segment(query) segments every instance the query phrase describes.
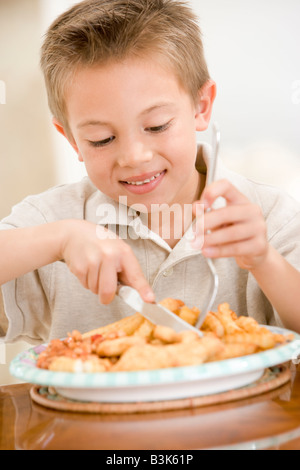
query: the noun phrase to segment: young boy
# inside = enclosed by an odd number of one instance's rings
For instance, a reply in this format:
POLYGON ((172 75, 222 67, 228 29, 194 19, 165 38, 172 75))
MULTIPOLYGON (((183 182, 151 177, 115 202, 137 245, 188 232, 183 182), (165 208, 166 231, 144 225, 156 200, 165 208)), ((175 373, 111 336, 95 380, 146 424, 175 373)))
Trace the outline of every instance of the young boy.
POLYGON ((213 257, 220 279, 220 286, 214 307, 226 300, 238 314, 253 316, 261 323, 284 326, 300 331, 300 237, 300 208, 298 203, 272 188, 252 182, 218 165, 217 182, 206 188, 206 173, 210 171, 210 147, 196 142, 196 132, 208 129, 217 85, 209 78, 196 17, 185 3, 171 0, 87 0, 76 5, 56 20, 48 30, 42 50, 42 63, 54 125, 68 140, 87 169, 88 177, 75 184, 56 187, 40 195, 30 196, 20 203, 0 225, 0 280, 8 324, 5 341, 21 339, 36 343, 65 335, 74 328, 83 332, 117 320, 133 312, 115 295, 118 281, 133 286, 149 302, 167 297, 179 298, 189 305, 201 308, 206 302, 210 281, 206 257, 213 257), (192 218, 198 213, 196 236, 192 242, 192 218), (205 213, 198 208, 210 208, 219 197, 224 203, 205 213))

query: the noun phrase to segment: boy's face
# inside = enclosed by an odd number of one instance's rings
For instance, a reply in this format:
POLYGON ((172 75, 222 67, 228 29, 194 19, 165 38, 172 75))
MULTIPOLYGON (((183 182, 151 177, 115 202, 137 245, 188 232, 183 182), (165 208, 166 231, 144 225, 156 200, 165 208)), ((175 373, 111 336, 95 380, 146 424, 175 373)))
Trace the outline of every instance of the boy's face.
POLYGON ((203 130, 208 126, 214 94, 214 83, 207 87, 209 97, 202 95, 197 104, 193 103, 191 97, 179 84, 174 74, 154 60, 128 59, 122 62, 115 62, 102 66, 80 69, 66 95, 69 125, 73 138, 71 143, 77 152, 80 160, 84 162, 88 175, 96 187, 116 201, 122 196, 127 196, 127 205, 142 204, 150 211, 152 204, 186 204, 194 202, 200 195, 200 177, 195 168, 195 162, 197 150, 196 130, 203 130))

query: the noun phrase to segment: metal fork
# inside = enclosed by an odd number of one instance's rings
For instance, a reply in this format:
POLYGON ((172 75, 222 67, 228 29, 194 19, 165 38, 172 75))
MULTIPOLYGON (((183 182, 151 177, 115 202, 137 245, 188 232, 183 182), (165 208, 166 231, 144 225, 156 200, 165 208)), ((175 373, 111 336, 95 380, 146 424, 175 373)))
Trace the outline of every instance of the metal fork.
MULTIPOLYGON (((211 309, 216 297, 218 289, 219 284, 219 280, 218 276, 213 260, 209 258, 206 258, 210 271, 211 277, 211 284, 207 302, 203 310, 202 309, 197 322, 195 326, 200 329, 204 321, 207 314, 211 309)), ((207 186, 211 184, 215 179, 217 163, 219 151, 220 141, 220 131, 217 123, 213 123, 213 135, 212 156, 210 164, 210 171, 208 172, 206 184, 207 186)), ((210 207, 207 211, 208 212, 212 211, 210 207)))

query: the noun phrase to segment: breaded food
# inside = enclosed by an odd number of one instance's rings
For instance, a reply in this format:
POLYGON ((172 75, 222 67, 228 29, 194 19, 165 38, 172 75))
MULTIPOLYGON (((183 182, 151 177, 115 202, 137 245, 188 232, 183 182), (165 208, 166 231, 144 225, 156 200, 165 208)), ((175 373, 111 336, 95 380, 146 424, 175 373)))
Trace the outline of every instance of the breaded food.
MULTIPOLYGON (((111 324, 91 331, 82 335, 76 329, 63 340, 54 340, 50 342, 46 350, 41 353, 37 361, 37 367, 54 371, 75 372, 90 372, 95 373, 146 370, 197 365, 207 362, 219 361, 253 354, 276 347, 293 339, 290 335, 282 335, 275 333, 260 325, 252 318, 244 316, 237 316, 228 303, 219 304, 217 311, 208 313, 202 326, 203 337, 194 332, 189 330, 178 333, 172 329, 161 325, 155 325, 138 313, 111 324)), ((195 325, 200 312, 196 307, 190 308, 181 301, 168 298, 160 303, 191 324, 195 325)))
POLYGON ((125 371, 144 370, 175 367, 180 367, 194 365, 198 365, 208 361, 214 354, 218 354, 223 350, 224 346, 220 340, 213 335, 204 337, 189 343, 185 342, 181 343, 161 345, 156 345, 148 344, 144 346, 136 346, 128 349, 116 364, 112 368, 113 371, 125 371))
POLYGON ((141 314, 137 313, 131 316, 126 317, 116 322, 94 330, 88 332, 82 335, 84 339, 95 335, 99 335, 106 336, 113 332, 120 331, 124 332, 127 335, 132 335, 136 331, 139 326, 141 326, 144 321, 144 317, 141 314))

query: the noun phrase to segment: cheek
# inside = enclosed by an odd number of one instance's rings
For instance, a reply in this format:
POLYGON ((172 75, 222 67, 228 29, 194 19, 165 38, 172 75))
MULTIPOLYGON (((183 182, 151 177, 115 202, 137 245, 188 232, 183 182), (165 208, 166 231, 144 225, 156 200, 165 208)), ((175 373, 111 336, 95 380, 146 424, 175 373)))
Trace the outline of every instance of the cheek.
POLYGON ((196 159, 197 153, 197 140, 196 133, 190 130, 186 129, 184 133, 182 128, 182 132, 178 131, 172 138, 170 142, 169 154, 174 164, 178 169, 180 171, 186 172, 190 166, 195 166, 196 159))
POLYGON ((111 177, 110 170, 104 159, 98 158, 100 157, 83 156, 83 161, 88 175, 91 180, 98 188, 98 189, 102 190, 106 187, 110 186, 111 177))
POLYGON ((184 148, 189 149, 195 146, 196 142, 196 132, 195 123, 191 116, 187 115, 182 118, 174 128, 172 134, 172 144, 174 148, 182 149, 184 148))

